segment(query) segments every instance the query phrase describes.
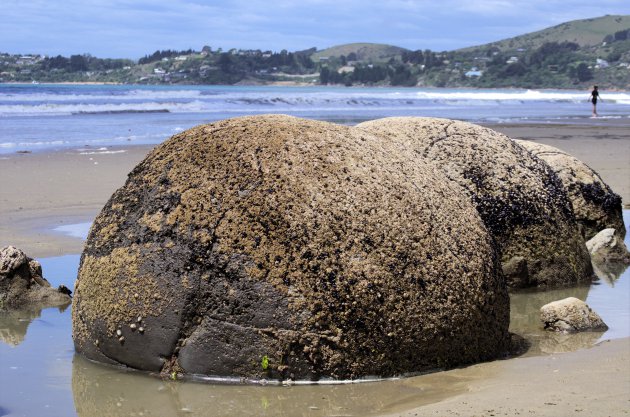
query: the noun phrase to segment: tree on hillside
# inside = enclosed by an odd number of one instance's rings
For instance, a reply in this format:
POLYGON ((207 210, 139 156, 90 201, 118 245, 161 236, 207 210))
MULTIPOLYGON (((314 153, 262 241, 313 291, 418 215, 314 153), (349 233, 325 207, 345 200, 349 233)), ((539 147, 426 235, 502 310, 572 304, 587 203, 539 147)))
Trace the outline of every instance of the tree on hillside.
POLYGON ((401 57, 403 62, 405 63, 409 63, 419 65, 424 63, 424 56, 421 50, 417 50, 415 51, 405 51, 403 52, 401 57))
POLYGON ((60 55, 49 58, 45 58, 43 62, 43 66, 46 70, 59 69, 65 69, 69 67, 69 59, 60 55))
POLYGON ((576 73, 577 77, 580 82, 584 82, 592 79, 593 75, 592 71, 588 67, 588 65, 584 63, 580 63, 577 67, 576 69, 576 73))
POLYGON ((392 71, 390 71, 390 81, 391 85, 396 86, 412 86, 416 85, 417 81, 417 77, 413 75, 409 69, 403 65, 399 65, 392 71))
POLYGON ((88 70, 88 66, 86 57, 82 55, 72 55, 70 58, 69 67, 70 71, 76 72, 79 71, 86 71, 88 70))
POLYGON ((614 40, 616 41, 620 41, 627 40, 628 38, 628 32, 630 32, 630 29, 628 29, 624 30, 618 31, 614 33, 614 40))

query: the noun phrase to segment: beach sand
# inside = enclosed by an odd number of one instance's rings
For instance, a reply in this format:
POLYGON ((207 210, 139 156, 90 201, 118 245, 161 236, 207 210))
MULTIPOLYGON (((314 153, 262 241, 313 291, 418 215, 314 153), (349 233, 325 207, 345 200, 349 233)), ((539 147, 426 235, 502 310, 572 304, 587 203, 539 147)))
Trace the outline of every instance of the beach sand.
POLYGON ((630 416, 630 338, 602 342, 591 348, 574 352, 545 356, 518 358, 474 365, 466 368, 443 372, 443 376, 459 380, 468 380, 468 392, 431 404, 418 407, 403 412, 393 413, 388 416, 548 416, 552 417, 567 416, 630 416))
MULTIPOLYGON (((421 406, 401 414, 410 416, 419 415, 489 416, 496 415, 563 416, 573 415, 602 416, 628 415, 630 411, 630 338, 604 343, 589 349, 570 353, 496 361, 450 371, 444 374, 466 380, 468 389, 466 393, 433 404, 421 406)), ((92 221, 114 191, 125 183, 127 174, 150 151, 151 147, 109 147, 107 154, 97 150, 70 150, 42 153, 0 155, 0 174, 3 184, 0 188, 0 246, 11 244, 21 248, 32 257, 45 257, 82 252, 82 240, 53 232, 53 227, 92 221)), ((630 204, 630 136, 628 128, 620 125, 602 126, 528 125, 492 125, 491 127, 515 138, 538 141, 557 147, 579 158, 600 174, 604 180, 621 196, 626 207, 630 204)))
POLYGON ((52 229, 62 225, 91 222, 115 190, 123 185, 127 175, 146 155, 153 147, 141 147, 109 148, 107 153, 95 150, 69 150, 53 152, 3 155, 0 159, 0 176, 3 184, 0 190, 0 246, 13 245, 22 249, 32 257, 57 256, 70 253, 81 253, 83 244, 80 239, 53 232, 52 229))

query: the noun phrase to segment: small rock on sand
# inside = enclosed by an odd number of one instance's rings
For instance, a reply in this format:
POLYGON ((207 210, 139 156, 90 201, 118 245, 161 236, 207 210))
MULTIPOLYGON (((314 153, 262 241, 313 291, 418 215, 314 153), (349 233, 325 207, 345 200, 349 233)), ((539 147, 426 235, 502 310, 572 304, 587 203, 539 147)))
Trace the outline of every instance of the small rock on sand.
POLYGON ((570 333, 574 332, 600 330, 607 330, 608 326, 603 321, 599 315, 593 311, 585 302, 573 297, 569 297, 562 300, 555 301, 542 306, 540 312, 540 317, 546 330, 570 333))

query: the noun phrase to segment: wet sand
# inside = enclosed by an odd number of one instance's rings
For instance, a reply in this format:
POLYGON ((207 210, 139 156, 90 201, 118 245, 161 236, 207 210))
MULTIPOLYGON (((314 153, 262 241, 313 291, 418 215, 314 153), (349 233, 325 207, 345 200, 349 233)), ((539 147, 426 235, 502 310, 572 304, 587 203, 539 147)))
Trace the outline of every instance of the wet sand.
MULTIPOLYGON (((411 410, 390 415, 454 415, 458 416, 523 415, 543 416, 550 415, 626 415, 630 413, 630 339, 624 338, 575 352, 497 361, 436 374, 436 378, 465 380, 465 389, 451 392, 452 397, 436 399, 436 403, 417 406, 411 410)), ((127 174, 152 148, 144 147, 108 148, 108 153, 92 150, 0 155, 0 176, 4 185, 0 188, 0 246, 11 244, 21 248, 34 257, 56 256, 81 252, 83 241, 51 231, 57 226, 91 221, 114 191, 124 183, 127 174)), ((586 162, 621 196, 626 207, 630 204, 630 129, 624 126, 495 125, 490 126, 514 138, 539 141, 562 149, 586 162)), ((398 403, 389 409, 392 413, 409 408, 398 403)))
POLYGON ((389 414, 393 416, 579 416, 622 416, 630 414, 630 338, 602 342, 596 346, 576 352, 537 357, 519 358, 476 365, 463 369, 444 372, 446 377, 471 378, 467 392, 439 402, 399 413, 389 414))
POLYGON ((109 148, 107 153, 95 149, 69 150, 55 152, 0 155, 0 176, 2 183, 0 190, 0 246, 11 244, 22 249, 31 256, 36 257, 57 256, 70 253, 81 253, 83 244, 81 240, 51 231, 55 227, 67 224, 91 222, 115 190, 124 184, 127 175, 146 155, 153 148, 146 146, 139 147, 109 148))

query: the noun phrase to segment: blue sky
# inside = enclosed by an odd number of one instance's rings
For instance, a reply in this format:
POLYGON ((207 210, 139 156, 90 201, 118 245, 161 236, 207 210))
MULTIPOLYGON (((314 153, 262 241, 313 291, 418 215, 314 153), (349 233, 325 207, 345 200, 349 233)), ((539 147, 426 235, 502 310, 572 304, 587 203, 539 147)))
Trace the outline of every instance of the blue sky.
POLYGON ((239 0, 231 1, 215 0, 2 0, 0 7, 0 52, 56 54, 66 55, 88 53, 100 57, 122 57, 135 59, 159 49, 200 49, 204 45, 228 48, 287 50, 291 51, 315 47, 319 49, 350 42, 367 42, 386 43, 413 49, 446 50, 490 42, 541 29, 570 20, 601 16, 607 14, 630 14, 630 0, 383 0, 371 2, 367 0, 239 0))

